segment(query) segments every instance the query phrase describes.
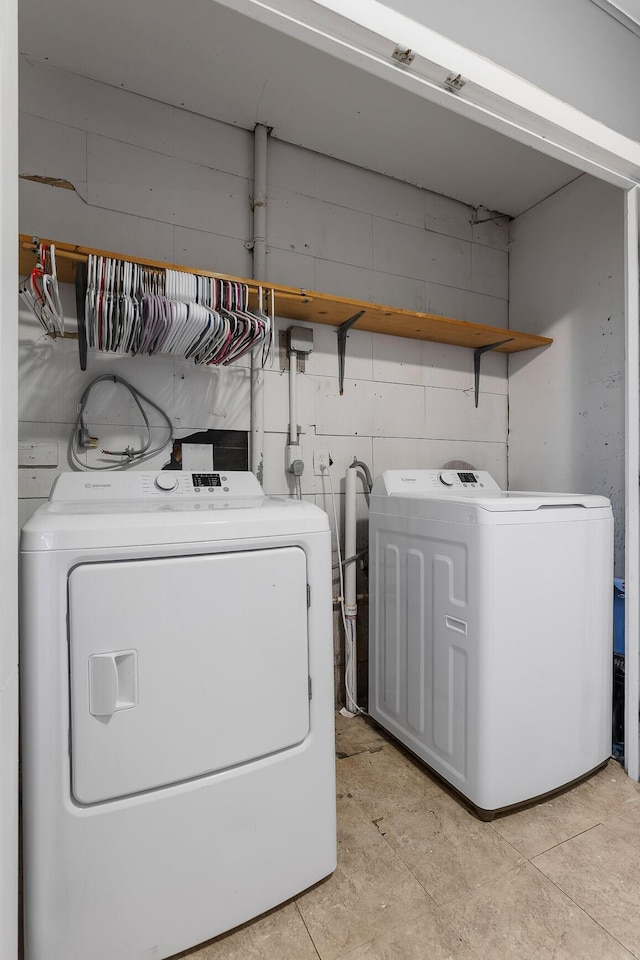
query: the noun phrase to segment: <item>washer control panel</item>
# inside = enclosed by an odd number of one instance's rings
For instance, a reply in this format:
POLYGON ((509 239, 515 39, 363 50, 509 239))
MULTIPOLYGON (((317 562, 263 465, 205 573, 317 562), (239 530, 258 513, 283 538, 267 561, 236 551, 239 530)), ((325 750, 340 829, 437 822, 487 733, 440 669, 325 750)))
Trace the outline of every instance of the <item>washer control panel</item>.
POLYGON ((440 469, 427 469, 425 470, 390 470, 383 473, 384 484, 388 495, 417 497, 424 496, 440 496, 449 494, 459 496, 482 496, 500 493, 500 488, 488 471, 440 469))
POLYGON ((439 472, 438 478, 441 484, 448 487, 454 487, 462 484, 462 486, 484 486, 479 474, 469 471, 453 471, 449 470, 439 472))
POLYGON ((159 490, 167 492, 171 491, 177 488, 178 484, 178 480, 169 472, 165 473, 162 473, 157 476, 155 480, 155 484, 158 489, 159 490))

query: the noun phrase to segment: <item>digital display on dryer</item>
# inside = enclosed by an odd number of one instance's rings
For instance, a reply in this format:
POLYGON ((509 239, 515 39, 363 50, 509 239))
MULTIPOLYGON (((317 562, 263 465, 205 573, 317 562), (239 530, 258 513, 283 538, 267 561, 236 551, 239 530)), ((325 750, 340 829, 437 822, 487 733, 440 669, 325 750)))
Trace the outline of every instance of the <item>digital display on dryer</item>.
POLYGON ((219 474, 194 474, 191 475, 194 488, 207 487, 221 487, 221 479, 219 474))
POLYGON ((476 478, 474 474, 469 472, 459 472, 458 475, 459 478, 462 483, 475 483, 477 482, 476 478))

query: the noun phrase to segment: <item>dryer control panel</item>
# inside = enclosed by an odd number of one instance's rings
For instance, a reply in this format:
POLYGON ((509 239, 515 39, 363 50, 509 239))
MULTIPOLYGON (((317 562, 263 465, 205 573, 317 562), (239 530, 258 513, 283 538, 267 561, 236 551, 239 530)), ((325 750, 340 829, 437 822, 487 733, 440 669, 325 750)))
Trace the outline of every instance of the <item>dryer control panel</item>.
POLYGON ((51 501, 131 501, 161 498, 213 498, 222 496, 226 499, 233 498, 260 498, 265 495, 256 477, 251 472, 231 471, 194 472, 188 471, 109 471, 98 475, 84 472, 70 472, 59 475, 50 496, 51 501))

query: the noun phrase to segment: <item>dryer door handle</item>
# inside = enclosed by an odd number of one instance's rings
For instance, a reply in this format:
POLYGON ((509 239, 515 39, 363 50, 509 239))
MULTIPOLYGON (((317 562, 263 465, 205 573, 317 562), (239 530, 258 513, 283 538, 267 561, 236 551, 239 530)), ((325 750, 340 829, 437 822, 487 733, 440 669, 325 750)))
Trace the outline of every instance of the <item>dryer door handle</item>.
POLYGON ((99 717, 111 717, 115 712, 136 707, 138 700, 137 665, 137 652, 131 650, 93 655, 89 657, 89 711, 91 715, 99 717))

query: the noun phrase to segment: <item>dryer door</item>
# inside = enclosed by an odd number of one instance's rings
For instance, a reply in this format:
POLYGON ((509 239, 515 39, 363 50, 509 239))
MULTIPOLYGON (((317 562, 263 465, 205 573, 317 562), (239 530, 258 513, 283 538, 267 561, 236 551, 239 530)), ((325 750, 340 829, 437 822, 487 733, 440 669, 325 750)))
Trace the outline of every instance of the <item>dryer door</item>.
POLYGON ((128 795, 201 776, 255 760, 302 743, 309 729, 306 555, 299 546, 234 553, 88 564, 77 566, 69 576, 69 616, 72 792, 77 801, 87 804, 128 795))

